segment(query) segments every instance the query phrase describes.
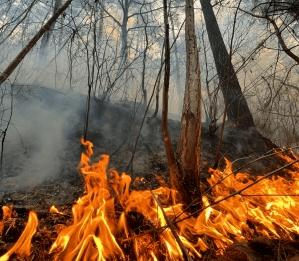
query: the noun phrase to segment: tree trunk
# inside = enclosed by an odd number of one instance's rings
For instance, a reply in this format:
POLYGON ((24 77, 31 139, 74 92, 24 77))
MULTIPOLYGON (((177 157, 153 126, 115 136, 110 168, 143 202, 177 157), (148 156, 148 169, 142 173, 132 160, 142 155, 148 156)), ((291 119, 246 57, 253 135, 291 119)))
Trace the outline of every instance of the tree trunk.
MULTIPOLYGON (((119 75, 123 74, 126 69, 128 52, 127 42, 128 40, 128 31, 127 27, 128 19, 128 15, 130 4, 129 0, 125 0, 124 2, 124 6, 122 7, 123 11, 123 18, 121 26, 120 24, 121 30, 121 46, 120 61, 118 69, 118 72, 117 79, 119 75)), ((126 100, 127 99, 128 85, 127 81, 128 75, 127 73, 125 77, 124 88, 124 100, 126 100)))
POLYGON ((124 1, 123 12, 123 18, 121 26, 121 54, 118 72, 119 74, 120 75, 123 71, 125 68, 127 60, 127 45, 128 31, 127 27, 128 19, 129 6, 130 4, 128 0, 126 0, 124 1))
POLYGON ((149 44, 148 40, 147 29, 147 21, 146 21, 144 30, 145 32, 145 46, 144 51, 143 62, 142 77, 141 88, 143 95, 143 107, 146 108, 147 106, 147 91, 145 85, 145 78, 146 66, 147 52, 149 44))
MULTIPOLYGON (((177 98, 177 102, 178 102, 182 92, 180 86, 180 67, 178 55, 178 48, 176 39, 174 23, 173 15, 174 14, 170 13, 171 28, 173 40, 174 42, 173 46, 174 50, 175 58, 175 64, 176 64, 175 68, 176 82, 177 98)), ((169 3, 171 8, 171 0, 169 3)))
MULTIPOLYGON (((45 32, 41 40, 40 50, 39 55, 39 60, 40 66, 46 60, 48 49, 49 44, 51 35, 52 35, 52 32, 55 26, 56 21, 53 21, 55 22, 51 25, 50 29, 45 32)), ((56 0, 55 3, 53 13, 53 16, 61 6, 62 4, 62 0, 56 0)))
MULTIPOLYGON (((98 41, 98 48, 102 42, 103 37, 104 25, 104 10, 101 6, 100 8, 100 12, 99 27, 99 35, 97 43, 98 41)), ((102 2, 103 6, 105 3, 103 0, 102 2)))
POLYGON ((57 19, 66 9, 71 3, 74 0, 68 0, 49 20, 37 33, 29 42, 18 55, 10 64, 6 69, 0 76, 0 85, 6 80, 19 64, 28 53, 43 35, 46 32, 50 29, 53 24, 57 19))
MULTIPOLYGON (((195 175, 187 170, 186 171, 180 168, 178 161, 177 161, 172 147, 171 140, 168 128, 168 122, 167 118, 168 110, 168 94, 169 90, 170 70, 170 58, 169 35, 169 27, 167 9, 167 0, 163 0, 164 10, 165 36, 165 74, 164 78, 163 99, 162 122, 162 131, 166 149, 169 168, 170 178, 171 187, 177 190, 183 201, 187 205, 191 204, 194 199, 200 195, 199 193, 194 193, 196 192, 193 188, 197 186, 195 180, 197 180, 195 175)), ((188 128, 186 133, 189 135, 190 128, 188 128)), ((192 0, 187 0, 191 2, 193 7, 192 0)), ((190 148, 187 148, 188 153, 190 148)), ((190 97, 191 94, 186 96, 190 97)), ((196 57, 198 58, 198 52, 196 57)), ((195 44, 196 47, 196 41, 195 44)), ((187 90, 190 91, 190 89, 187 90)))
POLYGON ((246 100, 243 94, 239 83, 234 70, 219 28, 210 0, 200 0, 207 30, 209 40, 213 55, 222 92, 225 100, 226 98, 226 91, 229 87, 228 100, 228 104, 227 117, 235 124, 247 128, 254 126, 254 121, 246 100))
POLYGON ((201 85, 199 61, 199 51, 197 46, 195 30, 194 15, 194 7, 193 0, 186 0, 186 17, 185 30, 186 52, 186 78, 184 100, 180 132, 177 151, 178 159, 180 166, 183 172, 183 176, 181 182, 185 184, 188 188, 190 196, 193 200, 200 195, 200 155, 201 151, 200 147, 201 137, 201 85))

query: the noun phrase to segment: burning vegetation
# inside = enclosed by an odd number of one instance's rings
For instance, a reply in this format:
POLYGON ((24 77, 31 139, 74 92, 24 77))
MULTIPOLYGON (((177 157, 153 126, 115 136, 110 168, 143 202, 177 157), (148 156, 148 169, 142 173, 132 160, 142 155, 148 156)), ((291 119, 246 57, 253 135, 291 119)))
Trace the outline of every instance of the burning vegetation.
MULTIPOLYGON (((86 109, 78 121, 84 123, 83 130, 81 142, 85 148, 78 168, 83 176, 85 191, 72 206, 53 206, 45 215, 34 209, 20 213, 14 205, 5 204, 0 225, 0 261, 15 260, 87 261, 134 260, 142 261, 211 260, 258 260, 293 261, 298 260, 299 209, 299 156, 279 149, 271 155, 263 154, 276 147, 274 137, 279 137, 281 145, 298 144, 298 111, 297 107, 298 75, 293 69, 299 64, 298 49, 298 36, 295 32, 298 15, 296 1, 266 0, 264 4, 257 1, 220 1, 200 0, 201 9, 191 0, 175 3, 165 1, 94 1, 54 0, 50 15, 42 16, 51 5, 34 1, 28 5, 20 1, 8 1, 9 5, 3 5, 0 32, 1 48, 4 41, 10 48, 4 49, 0 75, 1 99, 1 129, 2 145, 0 159, 0 182, 4 176, 2 170, 4 143, 11 125, 18 126, 13 119, 14 100, 30 78, 29 60, 39 52, 39 61, 32 84, 36 85, 41 79, 41 72, 50 73, 46 66, 48 50, 56 50, 51 63, 55 60, 55 78, 48 76, 52 85, 63 87, 67 81, 71 90, 85 84, 87 93, 86 109), (125 169, 133 174, 133 163, 138 144, 143 144, 153 157, 152 149, 143 137, 152 135, 155 129, 148 127, 155 121, 159 123, 164 148, 153 147, 167 158, 166 170, 170 186, 159 176, 160 187, 154 189, 144 177, 133 180, 128 174, 109 169, 109 155, 102 155, 97 162, 93 161, 93 145, 86 137, 91 128, 92 96, 99 109, 102 126, 114 142, 118 135, 121 142, 111 155, 115 155, 126 146, 130 148, 131 158, 125 169), (246 173, 234 172, 230 161, 225 158, 226 166, 223 171, 221 160, 226 139, 234 158, 252 160, 249 165, 254 169, 253 162, 274 155, 285 164, 269 172, 257 170, 246 173), (172 109, 172 113, 181 118, 178 139, 172 139, 168 119, 169 104, 179 109, 172 109), (216 15, 221 9, 227 20, 229 37, 223 37, 216 15), (130 109, 129 118, 115 111, 111 108, 119 102, 130 109), (185 68, 185 88, 181 89, 182 81, 179 71, 181 62, 185 68), (264 20, 266 33, 259 35, 258 21, 264 20), (66 67, 62 70, 56 66, 59 53, 66 67), (21 50, 12 60, 9 51, 20 48, 15 43, 20 43, 21 50), (214 158, 201 169, 205 153, 214 158), (198 21, 204 21, 206 30, 198 31, 198 21), (50 40, 57 30, 61 31, 57 42, 50 40), (115 127, 120 120, 128 127, 124 130, 115 127), (202 49, 198 45, 198 32, 202 32, 202 49), (170 90, 175 74, 177 79, 170 99, 170 90), (208 143, 204 141, 203 124, 207 129, 208 143), (38 31, 29 25, 38 24, 43 21, 38 31), (206 113, 206 123, 202 123, 202 109, 206 113), (287 169, 287 175, 277 176, 278 172, 287 169), (175 57, 176 70, 171 64, 173 53, 175 57), (281 138, 287 131, 293 135, 287 135, 284 143, 281 138), (110 136, 111 129, 117 129, 118 134, 110 136), (137 104, 141 99, 142 104, 139 114, 137 104), (157 106, 149 118, 154 102, 157 106), (270 49, 278 52, 273 58, 270 49), (210 48, 205 45, 205 38, 210 44, 210 48), (178 51, 178 46, 183 46, 184 51, 178 51), (203 74, 199 66, 204 63, 203 74), (161 116, 158 121, 159 103, 161 116), (38 16, 31 14, 36 9, 38 16), (266 65, 259 57, 268 61, 266 65), (28 63, 25 70, 20 67, 28 63), (160 89, 163 93, 160 101, 160 89)), ((58 130, 55 119, 40 132, 46 133, 52 149, 56 149, 64 141, 50 135, 58 130)), ((59 116, 63 126, 69 124, 65 103, 61 106, 52 102, 44 112, 48 116, 51 107, 60 108, 59 116)), ((57 166, 49 157, 49 149, 36 150, 37 158, 47 159, 48 164, 57 166)), ((28 110, 35 130, 38 119, 28 110)), ((96 142, 99 129, 87 137, 96 142)), ((26 160, 27 165, 37 166, 38 160, 26 160)), ((29 168, 29 173, 41 174, 39 170, 29 168)), ((48 166, 42 163, 42 169, 50 172, 48 166)), ((44 111, 33 106, 40 116, 44 111)), ((28 175, 24 175, 19 181, 28 180, 28 175)), ((29 130, 32 141, 38 142, 29 130)), ((14 179, 7 179, 3 187, 14 179)), ((159 156, 153 159, 159 165, 159 156)), ((151 138, 156 143, 158 135, 151 138)), ((259 163, 273 169, 275 164, 269 166, 259 163)), ((104 136, 98 141, 103 144, 104 136)), ((8 155, 13 162, 15 157, 8 155)))
MULTIPOLYGON (((11 246, 9 250, 0 257, 0 261, 13 260, 160 260, 198 260, 207 258, 207 253, 213 249, 215 255, 223 255, 230 246, 263 238, 281 242, 298 240, 299 226, 298 222, 299 184, 298 176, 299 166, 291 157, 279 154, 287 163, 293 163, 293 170, 289 170, 289 178, 278 177, 259 176, 254 179, 246 173, 233 173, 231 163, 226 159, 227 167, 224 171, 209 169, 211 176, 208 180, 210 187, 198 200, 202 200, 202 208, 194 213, 181 203, 177 201, 177 192, 164 186, 154 190, 130 190, 131 177, 125 173, 119 175, 116 170, 107 170, 110 156, 102 155, 98 162, 91 163, 91 158, 93 154, 93 143, 81 140, 82 144, 86 147, 86 152, 82 153, 79 168, 84 178, 85 186, 85 192, 77 201, 72 208, 72 217, 68 210, 58 209, 53 206, 50 210, 51 220, 62 218, 68 220, 62 224, 56 221, 52 227, 43 226, 44 221, 38 225, 38 217, 34 211, 30 211, 28 221, 24 230, 16 243, 11 246), (44 236, 51 238, 53 246, 37 250, 34 246, 38 240, 42 241, 44 236), (43 259, 40 252, 44 253, 43 259)), ((5 237, 11 228, 16 226, 16 214, 11 206, 4 206, 2 220, 0 224, 0 240, 5 237)), ((245 256, 240 255, 237 259, 226 260, 250 260, 245 256)), ((142 178, 135 181, 147 185, 142 178)))

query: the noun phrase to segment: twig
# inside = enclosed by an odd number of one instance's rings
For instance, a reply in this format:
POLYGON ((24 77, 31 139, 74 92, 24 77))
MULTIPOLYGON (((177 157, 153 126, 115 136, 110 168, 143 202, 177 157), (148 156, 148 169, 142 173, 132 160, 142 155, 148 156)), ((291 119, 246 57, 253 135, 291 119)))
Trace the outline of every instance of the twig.
MULTIPOLYGON (((205 195, 224 180, 234 174, 238 172, 242 169, 251 164, 259 160, 273 156, 278 154, 281 153, 298 148, 299 146, 295 146, 295 147, 290 148, 272 153, 267 155, 264 155, 246 164, 245 164, 231 173, 227 175, 224 177, 219 178, 219 180, 212 186, 204 192, 197 198, 192 201, 175 219, 175 220, 177 219, 184 213, 194 204, 199 200, 201 200, 202 196, 205 195)), ((226 168, 224 172, 224 173, 226 172, 228 168, 226 168)), ((237 159, 235 162, 240 159, 237 159)))
POLYGON ((4 146, 4 144, 8 129, 9 128, 12 117, 13 111, 13 85, 11 85, 11 104, 9 120, 8 121, 5 130, 3 131, 3 135, 1 144, 1 148, 0 163, 0 179, 4 178, 3 177, 2 169, 3 165, 4 146))
MULTIPOLYGON (((279 151, 266 155, 264 155, 242 166, 231 173, 227 175, 226 176, 221 178, 211 187, 204 192, 201 196, 205 195, 206 194, 210 191, 217 185, 230 176, 238 172, 242 169, 253 163, 262 159, 264 159, 281 153, 286 152, 290 150, 298 148, 299 146, 296 146, 294 147, 279 151)), ((223 172, 225 173, 227 169, 223 172)))
POLYGON ((187 250, 184 246, 182 242, 177 233, 173 224, 170 220, 168 216, 166 214, 160 202, 156 196, 148 186, 143 182, 147 187, 147 188, 150 192, 157 203, 163 214, 165 220, 167 224, 175 238, 183 254, 185 260, 190 261, 194 260, 190 257, 190 256, 187 250))
MULTIPOLYGON (((237 191, 219 200, 214 202, 209 205, 202 208, 194 212, 190 215, 186 216, 186 217, 179 220, 175 222, 175 224, 187 219, 188 219, 194 215, 195 214, 199 213, 208 208, 219 203, 237 195, 241 195, 242 192, 247 189, 255 185, 261 181, 284 169, 298 162, 299 162, 299 158, 292 162, 280 168, 269 173, 261 178, 237 191)), ((284 195, 287 196, 289 195, 284 195)))
POLYGON ((277 197, 275 196, 280 197, 285 197, 289 196, 291 197, 295 197, 299 196, 299 194, 239 194, 242 196, 260 196, 275 197, 273 196, 277 197))
MULTIPOLYGON (((196 211, 189 215, 179 220, 175 221, 173 221, 173 224, 176 224, 183 221, 195 216, 193 215, 201 212, 206 209, 219 203, 239 194, 239 195, 246 196, 242 192, 250 187, 255 185, 261 181, 261 180, 265 179, 278 172, 298 162, 299 162, 299 159, 296 160, 276 170, 269 173, 260 179, 241 189, 219 200, 214 202, 209 205, 204 207, 197 211, 196 211)), ((156 231, 160 229, 164 229, 168 227, 167 226, 163 226, 158 229, 151 229, 140 234, 135 236, 134 238, 140 236, 150 233, 153 231, 156 231)), ((296 194, 292 194, 290 195, 279 195, 282 196, 297 196, 296 194)), ((254 196, 260 196, 258 195, 251 195, 254 196)), ((181 212, 179 216, 182 214, 181 212)), ((175 218, 175 219, 176 220, 178 217, 175 218)), ((131 239, 126 239, 129 240, 131 239)))

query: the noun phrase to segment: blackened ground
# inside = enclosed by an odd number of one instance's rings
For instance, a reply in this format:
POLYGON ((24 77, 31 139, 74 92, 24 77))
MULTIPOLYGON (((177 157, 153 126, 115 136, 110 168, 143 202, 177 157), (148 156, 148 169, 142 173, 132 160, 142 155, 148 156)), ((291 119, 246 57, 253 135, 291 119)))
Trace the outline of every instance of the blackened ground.
MULTIPOLYGON (((29 210, 33 209, 37 211, 40 223, 38 230, 33 239, 33 253, 30 260, 52 260, 52 256, 48 252, 60 229, 72 223, 71 206, 83 192, 84 188, 80 174, 77 167, 82 149, 79 141, 84 129, 84 111, 78 115, 82 121, 73 127, 74 131, 67 136, 67 144, 61 156, 62 167, 55 177, 36 187, 32 187, 21 190, 0 192, 0 205, 14 205, 16 225, 11 227, 9 223, 5 223, 4 232, 0 240, 0 256, 10 249, 14 242, 18 239, 26 224, 29 210), (51 205, 60 205, 59 209, 66 215, 49 214, 48 211, 51 205)), ((161 120, 160 115, 147 124, 147 117, 151 115, 152 111, 146 116, 134 157, 132 169, 128 167, 140 128, 144 113, 141 107, 136 111, 136 107, 133 103, 113 104, 105 103, 99 104, 92 102, 92 106, 87 137, 94 145, 94 156, 92 161, 97 161, 101 154, 111 155, 109 168, 116 168, 120 173, 128 170, 133 180, 137 177, 144 177, 149 187, 154 188, 160 186, 156 174, 169 184, 167 160, 161 129, 161 120)), ((295 261, 299 255, 297 237, 295 243, 287 240, 270 240, 264 237, 258 237, 248 242, 236 243, 227 249, 222 257, 211 240, 209 249, 204 255, 203 260, 219 260, 224 261, 233 260, 237 261, 244 260, 280 260, 295 261)), ((220 168, 225 168, 223 157, 235 162, 232 169, 236 169, 274 149, 276 145, 261 135, 254 129, 244 131, 227 123, 221 150, 222 159, 220 163, 220 168)), ((214 165, 214 160, 219 138, 218 131, 213 135, 208 134, 207 126, 203 125, 202 134, 202 177, 206 180, 209 176, 209 168, 214 165)), ((281 158, 274 156, 259 161, 240 170, 251 174, 253 179, 258 175, 263 175, 286 164, 281 158)), ((174 149, 178 139, 180 125, 179 121, 169 120, 169 128, 174 149)), ((11 175, 17 175, 21 166, 11 166, 11 175)), ((129 213, 133 223, 139 220, 138 213, 129 213)), ((133 182, 131 189, 146 189, 137 182, 133 182)), ((287 176, 287 172, 281 171, 280 175, 287 176)), ((10 260, 18 260, 14 255, 10 260)))
MULTIPOLYGON (((140 127, 143 120, 145 110, 141 105, 128 102, 115 104, 107 102, 99 103, 92 101, 89 121, 87 139, 94 143, 94 154, 93 161, 97 161, 102 153, 111 155, 109 168, 115 168, 119 173, 126 172, 131 175, 133 180, 137 177, 144 177, 150 189, 160 186, 156 174, 169 185, 169 181, 167 160, 161 128, 161 119, 159 115, 148 123, 148 119, 154 111, 149 111, 145 118, 141 132, 140 127), (133 164, 129 165, 139 132, 139 139, 133 159, 133 164)), ((82 150, 80 139, 83 134, 85 113, 81 111, 78 116, 81 120, 73 127, 73 131, 68 135, 65 149, 60 155, 62 164, 59 172, 51 179, 36 187, 25 188, 21 190, 11 190, 0 193, 0 205, 13 205, 30 209, 48 210, 51 205, 72 204, 84 190, 82 178, 77 168, 82 150)), ((277 146, 261 135, 255 129, 243 130, 227 124, 221 150, 222 159, 219 166, 222 170, 225 166, 223 157, 234 163, 232 169, 236 169, 272 150, 277 146)), ((203 124, 202 133, 202 150, 201 161, 203 181, 210 177, 209 168, 214 165, 214 160, 219 138, 219 131, 212 136, 208 134, 207 126, 203 124)), ((259 161, 239 171, 249 173, 253 177, 266 174, 286 164, 287 163, 276 155, 259 161)), ((173 147, 175 149, 179 134, 180 122, 169 119, 169 129, 171 134, 173 147)), ((133 183, 131 188, 138 189, 144 189, 133 183)), ((287 176, 287 172, 283 171, 279 175, 287 176)), ((18 175, 13 172, 13 164, 11 175, 18 175)))

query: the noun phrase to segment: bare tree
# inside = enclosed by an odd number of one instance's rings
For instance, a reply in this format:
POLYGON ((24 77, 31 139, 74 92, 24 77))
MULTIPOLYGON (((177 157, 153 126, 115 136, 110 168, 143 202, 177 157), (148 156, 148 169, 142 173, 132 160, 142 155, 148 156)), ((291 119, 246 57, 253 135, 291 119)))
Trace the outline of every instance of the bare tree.
POLYGON ((72 0, 68 0, 62 7, 57 10, 57 11, 49 20, 36 34, 23 49, 0 76, 0 85, 4 82, 20 63, 28 53, 43 35, 44 33, 48 31, 58 18, 66 9, 70 4, 71 4, 72 0))
MULTIPOLYGON (((40 66, 46 58, 47 57, 48 47, 50 40, 51 35, 53 34, 53 30, 55 26, 56 22, 55 20, 51 26, 51 28, 45 32, 41 40, 39 58, 39 60, 40 66)), ((61 6, 62 4, 62 0, 55 0, 55 2, 53 10, 53 15, 56 13, 61 6)))
POLYGON ((171 185, 178 190, 185 203, 189 204, 200 196, 200 152, 201 130, 201 85, 200 80, 199 57, 196 39, 194 17, 194 5, 192 0, 186 0, 186 15, 185 30, 186 52, 187 60, 185 93, 180 132, 180 137, 178 142, 177 157, 175 155, 172 148, 170 135, 169 134, 167 121, 168 105, 168 97, 170 70, 169 26, 166 0, 164 0, 165 43, 165 71, 163 97, 162 130, 168 159, 171 185))
POLYGON ((243 94, 237 77, 235 71, 233 67, 222 36, 214 13, 213 8, 209 0, 200 0, 207 30, 209 40, 213 55, 222 92, 225 100, 227 100, 228 105, 227 114, 228 119, 232 121, 236 124, 241 126, 245 128, 253 127, 254 125, 253 118, 249 108, 246 100, 243 94), (228 90, 228 96, 227 93, 227 88, 228 90))

